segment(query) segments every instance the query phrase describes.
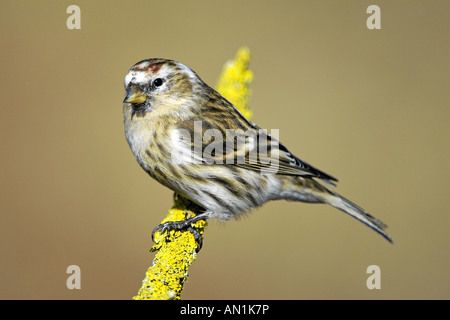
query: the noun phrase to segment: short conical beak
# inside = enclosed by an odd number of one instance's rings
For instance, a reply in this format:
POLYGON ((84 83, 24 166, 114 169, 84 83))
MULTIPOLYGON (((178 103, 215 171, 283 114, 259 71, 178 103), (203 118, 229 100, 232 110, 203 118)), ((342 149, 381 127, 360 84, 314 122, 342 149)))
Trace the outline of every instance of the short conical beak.
POLYGON ((141 91, 137 91, 132 93, 131 92, 127 93, 127 94, 123 102, 125 103, 129 103, 138 104, 146 101, 147 99, 146 95, 142 92, 141 91))

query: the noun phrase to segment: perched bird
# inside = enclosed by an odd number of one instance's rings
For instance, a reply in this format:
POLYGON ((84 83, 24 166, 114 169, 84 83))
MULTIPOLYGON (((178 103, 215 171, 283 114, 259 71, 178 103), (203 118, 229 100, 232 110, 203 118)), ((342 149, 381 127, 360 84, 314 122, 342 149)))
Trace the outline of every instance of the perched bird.
POLYGON ((177 61, 159 58, 142 60, 132 66, 125 77, 124 83, 126 94, 123 106, 124 123, 126 138, 139 165, 152 177, 162 184, 204 208, 204 212, 184 221, 164 223, 156 228, 153 233, 159 230, 190 228, 191 224, 201 219, 214 218, 229 220, 260 206, 269 201, 282 199, 294 201, 329 204, 362 222, 391 242, 391 238, 384 230, 386 225, 355 204, 331 190, 320 182, 334 186, 335 178, 301 160, 290 152, 277 138, 248 120, 226 99, 200 79, 194 71, 177 61))

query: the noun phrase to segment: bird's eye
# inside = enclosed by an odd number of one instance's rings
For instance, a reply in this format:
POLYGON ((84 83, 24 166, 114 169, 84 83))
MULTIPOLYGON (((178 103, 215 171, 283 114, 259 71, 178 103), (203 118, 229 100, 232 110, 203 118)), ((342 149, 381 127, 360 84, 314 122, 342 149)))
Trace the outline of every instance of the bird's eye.
POLYGON ((158 79, 155 79, 153 83, 154 85, 154 86, 158 87, 162 85, 163 84, 163 80, 160 78, 156 78, 158 79))

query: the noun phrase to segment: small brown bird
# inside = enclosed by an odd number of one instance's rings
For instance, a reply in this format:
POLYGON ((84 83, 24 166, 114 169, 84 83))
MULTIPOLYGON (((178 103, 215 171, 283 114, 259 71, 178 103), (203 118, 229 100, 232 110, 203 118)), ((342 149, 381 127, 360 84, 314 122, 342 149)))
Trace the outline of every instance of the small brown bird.
POLYGON ((356 205, 319 182, 323 182, 334 186, 335 178, 301 160, 290 152, 277 138, 248 120, 226 99, 200 79, 194 71, 180 63, 172 60, 156 58, 141 61, 131 67, 124 80, 126 95, 123 106, 124 122, 126 138, 137 161, 148 174, 162 184, 189 199, 204 208, 204 212, 184 221, 167 223, 157 227, 154 231, 160 230, 189 228, 195 221, 214 217, 225 220, 236 217, 271 200, 281 199, 313 203, 326 203, 346 213, 367 225, 392 243, 391 237, 384 231, 386 225, 356 205))

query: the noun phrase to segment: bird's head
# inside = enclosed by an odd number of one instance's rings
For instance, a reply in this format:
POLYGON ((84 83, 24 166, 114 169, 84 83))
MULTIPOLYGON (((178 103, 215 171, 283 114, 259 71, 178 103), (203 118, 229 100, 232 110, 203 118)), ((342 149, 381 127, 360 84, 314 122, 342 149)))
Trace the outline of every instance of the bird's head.
POLYGON ((148 113, 157 110, 164 113, 172 111, 182 111, 178 109, 189 105, 188 101, 192 99, 195 88, 202 85, 202 82, 195 72, 177 61, 159 58, 154 58, 141 61, 132 66, 125 77, 124 83, 126 96, 123 102, 130 108, 133 116, 142 117, 148 113))

